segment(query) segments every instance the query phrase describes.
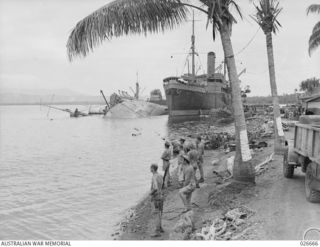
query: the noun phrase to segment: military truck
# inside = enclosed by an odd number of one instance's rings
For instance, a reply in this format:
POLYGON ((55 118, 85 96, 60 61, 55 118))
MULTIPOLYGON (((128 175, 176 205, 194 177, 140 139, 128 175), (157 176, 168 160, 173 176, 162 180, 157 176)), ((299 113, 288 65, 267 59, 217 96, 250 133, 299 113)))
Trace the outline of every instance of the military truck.
POLYGON ((308 201, 315 203, 320 203, 320 115, 304 115, 300 117, 299 122, 295 124, 294 136, 294 140, 293 147, 288 147, 284 155, 283 162, 283 171, 284 177, 289 178, 293 177, 295 168, 300 167, 305 174, 305 187, 306 197, 308 201))

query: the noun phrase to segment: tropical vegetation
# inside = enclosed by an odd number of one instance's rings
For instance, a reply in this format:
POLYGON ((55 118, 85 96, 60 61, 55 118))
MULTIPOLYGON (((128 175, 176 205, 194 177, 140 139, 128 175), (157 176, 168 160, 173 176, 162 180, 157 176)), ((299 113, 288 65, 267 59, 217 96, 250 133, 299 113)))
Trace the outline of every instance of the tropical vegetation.
POLYGON ((314 77, 305 80, 300 83, 300 91, 302 91, 306 93, 307 95, 311 95, 315 92, 320 89, 320 80, 314 77))

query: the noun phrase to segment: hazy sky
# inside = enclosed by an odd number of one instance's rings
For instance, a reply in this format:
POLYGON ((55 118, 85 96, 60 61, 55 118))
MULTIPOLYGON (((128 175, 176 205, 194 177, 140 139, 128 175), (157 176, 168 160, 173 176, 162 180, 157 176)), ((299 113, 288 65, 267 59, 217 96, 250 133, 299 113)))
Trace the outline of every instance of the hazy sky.
MULTIPOLYGON (((78 59, 71 63, 67 60, 66 44, 69 33, 78 21, 108 2, 110 0, 0 0, 0 81, 2 88, 27 88, 54 89, 63 88, 70 89, 87 94, 98 95, 101 88, 108 94, 119 89, 126 90, 136 82, 136 73, 139 72, 139 80, 142 86, 146 87, 145 94, 156 88, 163 90, 162 85, 163 78, 182 74, 187 53, 190 47, 191 23, 189 22, 174 30, 155 35, 125 37, 105 42, 86 58, 78 59)), ((306 16, 306 10, 307 6, 319 0, 281 0, 281 5, 284 9, 279 17, 282 27, 279 32, 274 38, 274 47, 277 83, 279 93, 292 93, 301 80, 312 77, 320 77, 320 47, 310 58, 307 51, 309 37, 314 24, 319 20, 320 16, 314 15, 306 16)), ((249 0, 238 1, 244 15, 244 20, 234 25, 232 39, 234 50, 236 54, 244 48, 253 37, 255 38, 246 49, 236 56, 238 73, 245 67, 248 71, 240 77, 244 85, 250 85, 253 95, 266 95, 270 94, 265 37, 260 29, 257 34, 258 26, 250 17, 254 12, 254 7, 249 0)), ((210 27, 206 30, 206 20, 204 14, 198 13, 196 19, 196 46, 199 53, 202 66, 199 73, 206 69, 206 52, 215 51, 217 55, 217 66, 222 61, 223 53, 219 35, 213 43, 210 27)))

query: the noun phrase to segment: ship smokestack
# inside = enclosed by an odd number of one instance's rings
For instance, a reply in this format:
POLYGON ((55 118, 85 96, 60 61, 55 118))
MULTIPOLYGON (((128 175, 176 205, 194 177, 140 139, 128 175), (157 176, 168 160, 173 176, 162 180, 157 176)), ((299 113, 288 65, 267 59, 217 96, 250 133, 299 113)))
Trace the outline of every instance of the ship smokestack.
POLYGON ((215 72, 215 62, 216 56, 214 52, 209 52, 207 56, 207 76, 208 78, 212 78, 215 72))

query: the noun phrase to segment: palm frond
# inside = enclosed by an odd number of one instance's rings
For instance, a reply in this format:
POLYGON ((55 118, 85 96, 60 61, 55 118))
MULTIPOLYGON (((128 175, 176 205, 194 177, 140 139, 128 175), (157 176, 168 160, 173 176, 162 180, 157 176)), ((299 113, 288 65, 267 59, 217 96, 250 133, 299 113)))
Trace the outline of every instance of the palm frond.
POLYGON ((211 20, 212 20, 214 12, 216 2, 214 1, 213 1, 211 6, 210 7, 211 9, 209 13, 208 11, 207 21, 206 28, 207 28, 210 21, 211 20))
POLYGON ((230 5, 232 5, 236 10, 238 15, 239 15, 242 20, 243 18, 242 12, 239 5, 235 3, 237 2, 233 1, 230 1, 230 5))
POLYGON ((278 0, 260 0, 259 2, 259 6, 255 6, 256 10, 256 14, 251 17, 255 20, 265 33, 274 32, 275 34, 281 25, 277 19, 279 14, 281 13, 282 9, 279 5, 279 4, 278 0))
POLYGON ((318 13, 319 15, 320 11, 320 4, 314 4, 310 5, 307 9, 307 15, 311 13, 318 13))
POLYGON ((313 31, 309 39, 309 54, 311 57, 312 52, 317 48, 320 46, 320 23, 319 21, 313 29, 313 31))
POLYGON ((218 31, 219 31, 222 25, 226 24, 229 28, 231 32, 232 26, 233 24, 238 22, 234 16, 231 12, 231 7, 235 8, 236 12, 240 17, 242 20, 242 14, 240 8, 236 3, 235 1, 231 0, 199 0, 203 3, 206 3, 208 8, 208 22, 211 22, 213 26, 212 35, 213 33, 213 39, 215 40, 217 30, 218 31))
POLYGON ((313 28, 312 33, 314 33, 320 30, 320 20, 318 23, 317 22, 313 28))
MULTIPOLYGON (((320 46, 320 22, 317 22, 313 28, 312 33, 309 39, 309 56, 311 56, 311 55, 314 51, 316 49, 320 46)), ((307 9, 307 14, 312 13, 320 13, 320 4, 312 4, 314 5, 310 5, 307 9)))
POLYGON ((181 4, 180 0, 117 0, 105 5, 80 21, 76 25, 72 30, 67 42, 67 51, 70 61, 77 56, 85 56, 97 46, 101 44, 104 40, 125 35, 155 33, 176 27, 187 18, 188 11, 187 7, 181 4))

